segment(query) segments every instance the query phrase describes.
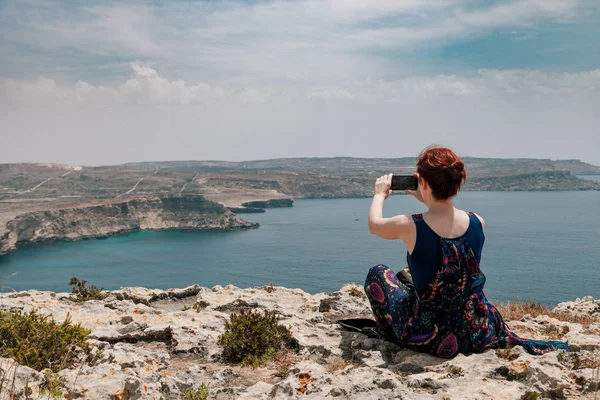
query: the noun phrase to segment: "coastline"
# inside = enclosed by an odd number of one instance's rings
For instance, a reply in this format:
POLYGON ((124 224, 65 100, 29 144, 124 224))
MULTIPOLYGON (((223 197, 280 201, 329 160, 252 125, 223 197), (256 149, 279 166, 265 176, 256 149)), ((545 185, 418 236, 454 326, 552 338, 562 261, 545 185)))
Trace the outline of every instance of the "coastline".
MULTIPOLYGON (((256 163, 231 165, 221 172, 212 171, 200 162, 193 162, 197 167, 193 172, 177 170, 179 164, 166 162, 153 165, 152 169, 138 169, 125 166, 75 167, 63 165, 26 163, 18 164, 1 164, 0 189, 0 255, 13 251, 19 243, 47 240, 74 240, 109 237, 144 230, 199 229, 247 229, 256 228, 235 214, 260 213, 269 208, 292 206, 293 199, 369 198, 372 194, 373 177, 383 168, 390 170, 408 165, 410 159, 388 160, 337 158, 333 159, 289 159, 282 164, 277 160, 264 160, 256 163), (172 215, 163 220, 163 199, 186 199, 203 198, 207 204, 212 203, 212 210, 194 214, 189 209, 166 210, 172 215), (76 225, 68 225, 63 222, 78 213, 73 210, 80 210, 79 214, 91 213, 87 220, 80 214, 71 221, 76 225), (130 212, 138 212, 136 203, 148 203, 143 212, 132 216, 130 212), (99 217, 98 207, 104 207, 108 213, 99 217), (126 207, 120 212, 117 207, 126 207)), ((464 191, 533 191, 600 190, 600 182, 580 179, 574 174, 597 173, 600 168, 580 162, 539 160, 504 160, 468 159, 476 173, 467 180, 464 191)))
POLYGON ((71 241, 108 238, 145 230, 165 231, 170 230, 242 230, 258 228, 259 224, 247 222, 222 205, 208 200, 201 196, 172 196, 135 198, 89 205, 79 205, 66 208, 27 212, 17 215, 6 223, 5 230, 0 238, 0 256, 4 255, 16 250, 20 244, 47 241, 71 241))
MULTIPOLYGON (((5 223, 4 227, 0 226, 0 257, 17 250, 20 244, 43 242, 103 239, 143 231, 235 230, 259 229, 259 224, 245 221, 238 214, 264 213, 270 208, 293 207, 294 199, 309 200, 358 199, 370 198, 370 195, 341 195, 325 194, 321 196, 297 196, 293 198, 278 198, 268 199, 255 195, 251 201, 239 202, 233 205, 218 201, 218 196, 188 195, 148 196, 127 198, 119 201, 104 200, 91 204, 77 204, 59 208, 53 208, 18 213, 11 218, 5 218, 0 224, 5 223), (174 211, 170 221, 164 221, 160 215, 163 201, 169 200, 178 199, 194 203, 200 206, 193 210, 182 208, 174 211), (115 217, 111 225, 98 228, 90 226, 102 220, 93 216, 95 210, 102 209, 109 209, 115 207, 125 211, 115 217), (128 216, 129 204, 146 203, 145 215, 138 215, 133 219, 128 216), (65 226, 65 220, 69 219, 69 213, 78 214, 77 222, 89 225, 87 229, 79 230, 74 226, 65 226), (34 225, 62 225, 62 231, 40 231, 29 224, 32 220, 34 225), (23 220, 27 220, 24 229, 20 226, 23 220)), ((562 190, 516 190, 465 190, 465 192, 514 192, 525 193, 534 192, 538 193, 599 191, 596 189, 562 190)), ((405 196, 405 193, 397 192, 391 196, 405 196)))

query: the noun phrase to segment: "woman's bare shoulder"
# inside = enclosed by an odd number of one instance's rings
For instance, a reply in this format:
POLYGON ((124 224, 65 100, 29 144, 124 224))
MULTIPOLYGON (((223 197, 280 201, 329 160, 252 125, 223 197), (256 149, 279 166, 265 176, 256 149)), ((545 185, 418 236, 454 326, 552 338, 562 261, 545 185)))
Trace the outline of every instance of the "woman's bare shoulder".
POLYGON ((478 214, 474 212, 467 211, 460 209, 458 210, 464 213, 468 216, 471 214, 475 215, 479 220, 482 226, 483 227, 485 223, 484 219, 478 214))
POLYGON ((484 219, 478 214, 473 212, 473 213, 480 221, 483 228, 485 224, 485 223, 484 219))

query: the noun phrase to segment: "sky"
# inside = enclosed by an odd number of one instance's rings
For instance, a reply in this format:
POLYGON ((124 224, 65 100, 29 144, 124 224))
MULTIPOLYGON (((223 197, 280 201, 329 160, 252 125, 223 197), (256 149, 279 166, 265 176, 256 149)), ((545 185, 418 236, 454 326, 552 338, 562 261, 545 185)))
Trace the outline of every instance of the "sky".
POLYGON ((0 162, 53 162, 74 165, 101 165, 140 161, 183 160, 248 160, 288 157, 412 157, 434 142, 453 148, 460 156, 580 159, 600 166, 600 1, 590 0, 171 0, 167 2, 0 0, 0 162))

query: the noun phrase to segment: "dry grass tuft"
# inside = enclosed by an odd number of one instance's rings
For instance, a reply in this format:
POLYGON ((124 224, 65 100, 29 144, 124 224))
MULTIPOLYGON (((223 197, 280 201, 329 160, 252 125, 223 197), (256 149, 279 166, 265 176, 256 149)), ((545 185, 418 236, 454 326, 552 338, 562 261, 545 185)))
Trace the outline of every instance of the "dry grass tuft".
POLYGON ((585 328, 589 327, 590 324, 600 321, 598 317, 580 314, 576 314, 562 311, 554 311, 542 304, 534 302, 510 302, 506 303, 497 303, 496 307, 506 321, 515 320, 520 320, 524 315, 528 314, 534 318, 540 315, 546 315, 561 321, 581 324, 585 328))
POLYGON ((276 289, 273 284, 272 282, 268 285, 260 288, 266 291, 268 293, 272 293, 277 290, 276 289))
POLYGON ((330 373, 332 373, 339 370, 342 370, 351 365, 355 367, 356 368, 363 366, 363 365, 353 362, 344 359, 340 357, 332 357, 326 366, 326 370, 330 373))
POLYGON ((594 369, 600 369, 600 361, 596 356, 592 355, 585 354, 581 355, 578 353, 572 352, 574 353, 559 353, 557 358, 560 363, 573 370, 585 369, 587 368, 594 369))
POLYGON ((519 358, 519 354, 513 353, 511 348, 506 348, 502 349, 497 349, 496 352, 497 357, 510 361, 513 361, 519 358))
POLYGON ((582 332, 584 334, 600 336, 600 329, 596 328, 586 327, 588 328, 583 329, 582 332))
POLYGON ((450 377, 464 376, 464 371, 461 367, 453 365, 448 365, 446 369, 447 372, 450 377))
POLYGON ((280 368, 284 367, 288 368, 298 362, 303 358, 293 351, 286 349, 280 351, 275 355, 273 360, 277 368, 280 368))

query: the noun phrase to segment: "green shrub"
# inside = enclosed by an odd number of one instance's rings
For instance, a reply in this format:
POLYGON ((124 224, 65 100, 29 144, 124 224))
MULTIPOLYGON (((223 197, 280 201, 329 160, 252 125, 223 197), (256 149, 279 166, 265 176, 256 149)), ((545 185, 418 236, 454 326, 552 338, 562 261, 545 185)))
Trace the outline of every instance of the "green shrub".
POLYGON ((34 312, 5 311, 0 313, 0 357, 12 358, 21 365, 25 365, 39 371, 47 368, 54 372, 70 367, 77 361, 80 354, 90 355, 90 347, 86 340, 91 332, 83 328, 79 324, 73 325, 69 313, 62 324, 57 324, 52 317, 34 312))
POLYGON ((209 389, 203 382, 200 387, 196 388, 187 388, 182 391, 182 400, 206 400, 209 394, 209 389))
POLYGON ((62 390, 66 387, 65 386, 66 382, 64 377, 60 377, 59 375, 48 370, 46 370, 44 376, 44 380, 41 386, 40 394, 43 396, 54 399, 58 398, 62 398, 63 394, 62 390))
POLYGON ((292 335, 289 329, 278 323, 279 318, 275 312, 265 310, 264 313, 247 310, 241 310, 239 314, 231 313, 229 322, 225 323, 225 332, 218 337, 217 343, 223 347, 223 356, 227 361, 236 362, 257 366, 276 355, 281 350, 288 349, 296 352, 300 349, 298 342, 292 335))
POLYGON ((105 294, 101 292, 105 289, 102 287, 98 289, 95 285, 87 286, 86 288, 87 280, 80 280, 74 276, 69 280, 69 285, 73 286, 72 291, 73 296, 72 297, 73 300, 79 302, 84 302, 90 300, 101 300, 105 298, 105 294))
POLYGON ((268 348, 266 352, 260 355, 248 355, 244 360, 240 361, 243 366, 249 366, 253 368, 257 368, 263 366, 269 362, 269 361, 274 360, 278 353, 274 348, 268 348))

